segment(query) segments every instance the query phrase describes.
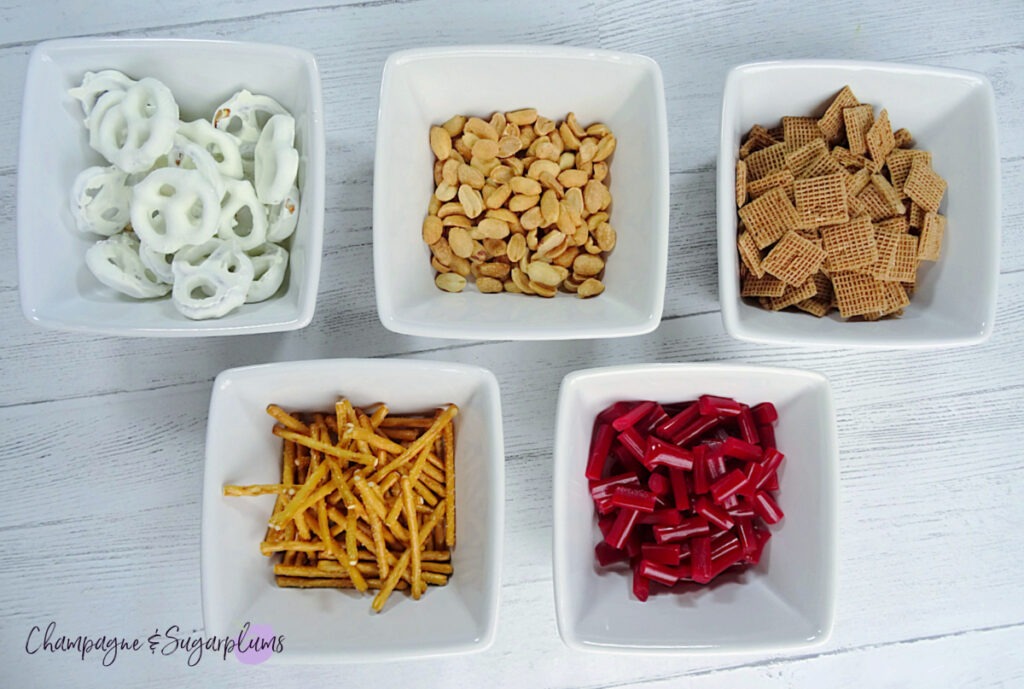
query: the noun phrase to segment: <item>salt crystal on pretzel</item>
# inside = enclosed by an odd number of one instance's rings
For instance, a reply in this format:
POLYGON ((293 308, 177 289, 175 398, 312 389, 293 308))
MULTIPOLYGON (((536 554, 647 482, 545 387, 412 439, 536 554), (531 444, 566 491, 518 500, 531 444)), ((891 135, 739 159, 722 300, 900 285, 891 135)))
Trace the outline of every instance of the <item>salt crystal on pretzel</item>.
POLYGON ((254 277, 246 296, 246 303, 253 303, 263 301, 274 295, 281 286, 288 264, 288 251, 275 244, 268 242, 251 249, 247 253, 253 263, 254 271, 254 277))
POLYGON ((172 301, 176 309, 185 316, 194 320, 221 317, 243 304, 253 279, 254 271, 252 262, 235 241, 212 239, 197 246, 189 246, 178 251, 172 264, 174 279, 172 301))
POLYGON ((123 230, 130 221, 129 209, 132 193, 126 182, 127 175, 113 166, 105 167, 89 167, 79 174, 72 185, 70 208, 79 232, 111 236, 123 230))
POLYGON ((125 232, 98 242, 87 250, 85 258, 87 267, 103 284, 129 296, 142 299, 164 296, 170 291, 171 286, 160 282, 152 272, 148 271, 140 259, 138 254, 139 242, 134 234, 125 232))
POLYGON ((178 133, 205 149, 213 158, 218 170, 222 176, 237 179, 242 179, 244 175, 241 155, 238 140, 228 133, 218 130, 206 120, 197 120, 187 123, 180 123, 178 133))
POLYGON ((179 109, 173 95, 167 87, 156 79, 145 78, 121 91, 108 91, 98 99, 86 119, 86 126, 90 134, 90 146, 126 173, 138 172, 151 168, 160 157, 168 153, 173 146, 178 124, 179 109))
POLYGON ((86 72, 80 85, 67 91, 71 96, 80 102, 85 116, 89 116, 98 99, 108 91, 124 91, 137 82, 120 71, 109 69, 96 72, 86 72))
POLYGON ((244 251, 249 251, 267 242, 268 217, 266 209, 258 199, 252 184, 246 180, 224 179, 226 193, 222 200, 216 235, 222 239, 228 240, 235 239, 244 251))
POLYGON ((133 188, 131 212, 132 225, 139 238, 153 250, 164 253, 173 253, 185 246, 202 244, 213 237, 216 232, 220 213, 220 200, 204 175, 196 170, 171 167, 156 169, 133 188))
POLYGON ((257 196, 261 202, 268 204, 278 204, 283 202, 290 189, 294 186, 298 169, 298 152, 294 149, 295 129, 295 121, 290 115, 282 114, 271 117, 261 132, 254 152, 255 170, 254 184, 257 196))

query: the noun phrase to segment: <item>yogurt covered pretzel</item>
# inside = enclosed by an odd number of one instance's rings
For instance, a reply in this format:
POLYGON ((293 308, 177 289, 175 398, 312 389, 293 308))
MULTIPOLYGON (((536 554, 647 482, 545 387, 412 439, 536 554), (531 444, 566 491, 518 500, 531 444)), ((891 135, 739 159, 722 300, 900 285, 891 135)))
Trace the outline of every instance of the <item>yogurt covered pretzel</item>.
POLYGON ((267 211, 263 204, 259 202, 252 184, 245 180, 228 180, 226 194, 221 205, 217 234, 222 239, 235 239, 244 251, 248 251, 264 243, 267 239, 268 217, 267 211), (239 213, 244 209, 248 211, 248 226, 240 226, 239 213))
POLYGON ((271 205, 281 203, 295 182, 298 169, 298 154, 294 147, 295 121, 290 115, 275 115, 267 123, 261 133, 255 149, 255 187, 257 196, 261 202, 271 205))
POLYGON ((280 242, 291 236, 297 225, 300 198, 298 188, 293 185, 281 203, 269 207, 268 219, 267 240, 273 242, 280 242))
POLYGON ((86 251, 86 265, 99 281, 111 288, 134 298, 145 299, 164 296, 171 290, 171 285, 160 282, 154 273, 146 268, 139 256, 139 241, 131 232, 125 232, 98 242, 86 251))
POLYGON ((72 185, 71 198, 71 210, 79 232, 111 236, 123 230, 129 222, 132 191, 127 182, 127 175, 114 166, 104 167, 89 167, 79 174, 72 185))
POLYGON ((251 174, 254 160, 254 151, 262 130, 269 119, 275 115, 287 115, 287 111, 275 100, 269 96, 252 94, 249 90, 243 89, 233 95, 230 99, 219 106, 213 116, 212 123, 216 129, 233 135, 238 141, 244 167, 248 168, 246 173, 251 174))
POLYGON ((225 177, 236 179, 242 179, 244 175, 242 160, 238 139, 223 131, 218 130, 206 120, 197 120, 187 123, 181 123, 178 130, 179 134, 204 148, 212 157, 220 173, 225 177))
POLYGON ((174 167, 156 169, 133 188, 131 212, 132 227, 139 237, 150 249, 163 254, 173 253, 188 245, 201 244, 215 236, 220 212, 220 201, 215 190, 200 171, 174 167))
POLYGON ((82 106, 85 117, 89 116, 98 99, 105 93, 112 91, 125 91, 137 82, 120 71, 110 69, 97 72, 86 72, 81 85, 69 90, 68 94, 79 101, 82 106))
POLYGON ((178 107, 169 89, 163 83, 151 78, 145 78, 123 90, 109 90, 97 99, 85 121, 90 134, 90 145, 119 168, 128 173, 140 172, 152 167, 160 157, 168 153, 173 146, 178 124, 178 107))
POLYGON ((243 304, 254 277, 254 265, 235 240, 212 239, 200 245, 186 247, 176 254, 172 264, 174 279, 172 301, 176 309, 188 318, 196 320, 221 317, 243 304))
POLYGON ((254 266, 254 278, 247 292, 246 303, 253 303, 263 301, 274 295, 281 286, 287 268, 289 254, 285 249, 275 244, 267 242, 247 252, 254 266))

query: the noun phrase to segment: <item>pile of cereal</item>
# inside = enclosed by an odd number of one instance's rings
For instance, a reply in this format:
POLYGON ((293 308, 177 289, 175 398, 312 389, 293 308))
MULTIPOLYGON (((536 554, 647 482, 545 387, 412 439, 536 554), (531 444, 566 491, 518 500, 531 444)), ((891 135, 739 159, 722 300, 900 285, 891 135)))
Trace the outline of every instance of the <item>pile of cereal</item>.
POLYGON ((913 149, 911 135, 906 129, 893 131, 885 108, 875 117, 873 106, 859 102, 847 85, 837 95, 820 118, 783 116, 780 126, 771 130, 755 124, 740 147, 736 171, 736 201, 740 218, 738 244, 741 261, 741 296, 756 298, 762 307, 777 311, 791 306, 821 317, 837 307, 841 317, 869 320, 901 315, 913 294, 919 262, 939 259, 946 218, 938 212, 947 184, 932 168, 930 152, 913 149))

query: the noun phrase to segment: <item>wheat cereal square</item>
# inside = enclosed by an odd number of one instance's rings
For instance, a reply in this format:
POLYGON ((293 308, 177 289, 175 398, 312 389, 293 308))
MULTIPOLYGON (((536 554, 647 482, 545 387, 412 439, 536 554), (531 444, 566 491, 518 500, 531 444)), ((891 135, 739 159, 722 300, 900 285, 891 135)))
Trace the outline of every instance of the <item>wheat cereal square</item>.
POLYGON ((773 138, 763 126, 755 124, 745 138, 745 140, 739 151, 739 157, 743 159, 753 152, 770 146, 779 142, 773 138))
POLYGON ((872 160, 879 164, 883 163, 889 154, 895 147, 895 141, 887 111, 884 107, 865 135, 865 139, 869 154, 872 160))
POLYGON ((750 199, 755 199, 774 188, 782 188, 792 203, 793 199, 793 187, 794 177, 792 172, 787 169, 781 169, 771 173, 760 179, 755 181, 748 181, 747 188, 750 199))
POLYGON ((768 308, 774 311, 777 311, 797 304, 815 296, 817 291, 816 286, 813 280, 809 279, 800 285, 795 286, 787 285, 782 295, 778 297, 773 297, 768 299, 768 308))
POLYGON ((851 219, 848 223, 822 227, 821 234, 827 256, 826 264, 830 272, 842 272, 859 269, 874 265, 878 258, 878 252, 874 230, 870 220, 866 215, 851 219))
POLYGON ((824 136, 819 127, 817 118, 785 116, 782 117, 783 141, 788 151, 794 151, 815 140, 821 140, 822 144, 825 144, 824 136))
POLYGON ((738 251, 743 265, 754 275, 759 278, 765 274, 761 261, 761 255, 749 231, 744 231, 740 233, 737 241, 738 251))
POLYGON ((741 207, 747 200, 747 167, 745 161, 741 159, 736 162, 735 183, 735 195, 737 207, 741 207))
POLYGON ((882 283, 870 275, 859 273, 839 273, 832 276, 833 283, 837 305, 843 318, 880 313, 885 303, 885 295, 882 283))
POLYGON ((839 163, 829 153, 824 153, 817 158, 803 169, 799 176, 805 178, 825 176, 835 174, 840 174, 846 179, 853 176, 846 168, 839 163))
POLYGON ((824 139, 819 138, 812 140, 800 147, 785 154, 785 165, 792 172, 795 177, 801 177, 804 170, 821 155, 828 155, 829 151, 825 143, 824 139))
POLYGON ((946 224, 946 217, 932 212, 927 212, 924 216, 919 239, 917 259, 924 261, 937 261, 941 254, 941 250, 946 224))
POLYGON ((933 170, 930 165, 924 164, 920 158, 915 158, 913 162, 909 173, 904 184, 903 191, 908 197, 927 211, 938 212, 942 198, 945 193, 947 185, 946 181, 933 170))
POLYGON ((740 217, 753 237, 758 249, 763 249, 779 240, 788 230, 796 228, 798 221, 797 212, 783 189, 774 188, 739 209, 740 217))
POLYGON ((892 232, 900 234, 906 234, 909 230, 909 226, 905 215, 901 215, 880 221, 875 224, 879 232, 892 232))
POLYGON ((784 292, 786 286, 784 282, 773 276, 767 274, 761 277, 749 276, 742 282, 741 293, 741 297, 780 297, 784 292))
POLYGON ((893 149, 886 161, 886 166, 889 170, 890 178, 892 185, 902 199, 906 197, 903 188, 912 165, 915 159, 919 159, 931 167, 931 156, 930 152, 917 150, 893 149))
POLYGON ((799 222, 803 227, 805 223, 815 226, 836 224, 848 221, 846 186, 844 176, 840 174, 794 180, 794 194, 799 222))
POLYGON ((894 270, 901 234, 897 232, 881 228, 875 224, 873 228, 878 255, 876 262, 861 271, 880 280, 890 280, 894 270))
POLYGON ((775 171, 785 168, 785 144, 779 143, 750 153, 745 159, 748 173, 748 182, 760 179, 775 171))
POLYGON ((883 304, 880 313, 882 316, 895 314, 899 312, 910 304, 909 296, 903 286, 898 282, 882 282, 883 296, 883 304))
POLYGON ((794 231, 790 231, 777 243, 762 261, 762 268, 768 273, 784 281, 789 285, 796 286, 803 284, 808 278, 818 271, 827 254, 813 242, 801 236, 794 231))
POLYGON ((904 149, 911 148, 914 143, 911 133, 905 128, 900 128, 894 132, 894 141, 897 148, 904 149))
POLYGON ((875 184, 868 184, 857 197, 867 210, 872 220, 877 221, 893 217, 901 212, 892 206, 889 199, 886 198, 875 184))
POLYGON ((856 106, 844 108, 843 115, 849 151, 853 154, 862 155, 867 152, 866 134, 874 123, 873 108, 868 103, 856 106))
POLYGON ((904 282, 916 282, 916 275, 918 248, 918 238, 908 234, 899 234, 897 248, 894 258, 894 262, 889 274, 887 281, 904 282))
POLYGON ((845 127, 843 119, 843 109, 859 105, 859 102, 847 84, 833 99, 822 116, 818 121, 818 127, 829 144, 835 144, 842 140, 845 134, 845 127))
POLYGON ((908 216, 908 222, 911 228, 920 229, 923 227, 924 218, 927 211, 920 206, 911 201, 908 216))

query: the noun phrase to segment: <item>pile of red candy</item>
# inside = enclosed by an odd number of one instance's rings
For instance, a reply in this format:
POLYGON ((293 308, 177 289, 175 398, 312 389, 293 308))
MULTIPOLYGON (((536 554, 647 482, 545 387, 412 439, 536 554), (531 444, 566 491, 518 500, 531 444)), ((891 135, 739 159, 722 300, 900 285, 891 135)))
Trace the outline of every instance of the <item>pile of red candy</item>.
POLYGON ((617 402, 600 413, 595 422, 586 472, 604 540, 595 547, 596 557, 601 566, 629 560, 632 568, 634 596, 646 601, 652 580, 668 587, 680 582, 708 583, 728 569, 757 564, 770 535, 765 525, 778 523, 784 516, 771 492, 779 490, 777 472, 785 456, 775 448, 774 424, 778 412, 769 401, 750 407, 730 398, 702 395, 697 401, 662 405, 654 401, 617 402))

